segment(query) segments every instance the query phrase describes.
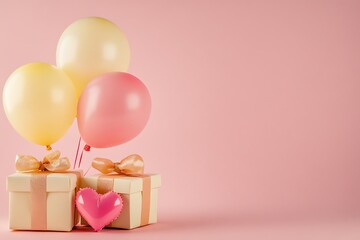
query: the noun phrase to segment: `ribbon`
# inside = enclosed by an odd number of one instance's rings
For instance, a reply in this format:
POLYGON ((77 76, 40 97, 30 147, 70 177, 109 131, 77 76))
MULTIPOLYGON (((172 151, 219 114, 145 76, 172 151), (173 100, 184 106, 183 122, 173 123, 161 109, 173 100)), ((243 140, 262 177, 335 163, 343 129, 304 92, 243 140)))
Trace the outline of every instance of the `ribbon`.
POLYGON ((150 176, 146 176, 143 178, 143 182, 142 201, 141 222, 140 226, 146 225, 149 223, 150 211, 150 203, 151 185, 151 178, 150 176))
POLYGON ((61 153, 59 152, 61 151, 54 151, 44 157, 43 161, 39 161, 34 157, 30 155, 17 155, 16 158, 16 170, 19 172, 35 172, 42 171, 59 172, 63 172, 67 171, 70 167, 70 162, 68 158, 64 157, 60 158, 61 153))
POLYGON ((144 162, 141 156, 140 156, 136 154, 132 154, 123 159, 119 162, 115 162, 115 163, 108 159, 102 158, 95 158, 92 162, 92 167, 104 174, 107 174, 115 172, 121 174, 129 176, 142 176, 144 172, 144 162))
MULTIPOLYGON (((151 184, 151 176, 149 175, 143 175, 142 178, 143 183, 142 196, 141 218, 140 226, 143 226, 148 224, 149 223, 150 211, 150 206, 151 184)), ((101 194, 105 194, 105 193, 113 190, 114 182, 115 178, 121 178, 121 175, 117 175, 112 174, 108 175, 102 175, 98 177, 97 182, 97 192, 101 194)), ((111 227, 115 227, 117 226, 113 226, 113 223, 111 223, 107 226, 111 227)))
POLYGON ((46 205, 47 201, 46 182, 47 175, 51 172, 40 172, 42 173, 33 174, 30 181, 31 191, 30 189, 31 213, 31 229, 36 230, 47 230, 47 209, 46 205))

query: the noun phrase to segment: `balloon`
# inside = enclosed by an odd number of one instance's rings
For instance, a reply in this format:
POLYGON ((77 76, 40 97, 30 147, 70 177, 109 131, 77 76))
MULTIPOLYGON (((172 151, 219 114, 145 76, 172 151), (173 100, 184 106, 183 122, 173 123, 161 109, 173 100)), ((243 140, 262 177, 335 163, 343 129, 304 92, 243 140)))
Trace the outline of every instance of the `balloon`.
POLYGON ((113 23, 105 19, 96 17, 90 17, 81 19, 76 21, 66 28, 59 40, 57 47, 57 51, 56 56, 57 66, 66 72, 75 85, 78 97, 89 82, 96 77, 108 72, 120 71, 122 72, 127 71, 130 60, 130 51, 127 39, 123 32, 113 23))
POLYGON ((113 72, 101 76, 90 82, 81 95, 78 105, 78 113, 77 118, 80 134, 83 139, 89 146, 99 148, 105 148, 115 146, 121 144, 130 140, 139 134, 145 126, 149 117, 151 109, 151 100, 150 95, 145 85, 137 78, 130 74, 122 72, 113 72))
POLYGON ((77 101, 75 89, 71 81, 64 72, 49 64, 45 63, 30 63, 19 68, 9 77, 4 87, 3 94, 3 104, 6 115, 11 124, 20 135, 31 142, 41 145, 48 146, 60 139, 71 125, 76 115, 76 111, 77 101))
POLYGON ((98 194, 94 189, 90 188, 81 188, 76 194, 76 198, 75 202, 77 210, 80 214, 95 231, 100 231, 107 225, 111 223, 116 219, 117 219, 123 208, 123 200, 121 196, 117 193, 113 191, 108 191, 103 194, 98 194))

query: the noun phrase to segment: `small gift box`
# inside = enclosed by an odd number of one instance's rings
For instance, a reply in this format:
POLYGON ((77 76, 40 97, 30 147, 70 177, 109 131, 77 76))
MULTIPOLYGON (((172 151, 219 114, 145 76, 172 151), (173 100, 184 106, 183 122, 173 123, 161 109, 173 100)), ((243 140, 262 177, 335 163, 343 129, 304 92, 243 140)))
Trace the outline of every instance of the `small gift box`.
MULTIPOLYGON (((113 228, 132 229, 138 227, 157 222, 157 205, 158 193, 161 183, 161 178, 159 174, 144 174, 144 162, 141 156, 133 154, 120 161, 115 163, 108 159, 102 158, 95 158, 92 163, 92 167, 104 174, 87 177, 83 177, 81 183, 81 188, 91 188, 95 190, 100 194, 104 194, 110 191, 120 194, 123 202, 122 210, 119 217, 106 227, 113 228)), ((87 225, 86 220, 82 218, 83 225, 87 225)))
POLYGON ((67 158, 59 158, 61 154, 57 151, 46 156, 43 162, 37 161, 33 156, 17 156, 16 164, 16 168, 19 172, 11 175, 7 177, 7 189, 9 193, 9 228, 15 230, 36 230, 59 231, 71 231, 74 226, 78 221, 78 215, 75 209, 75 193, 80 181, 82 171, 64 171, 71 166, 67 158))
MULTIPOLYGON (((117 174, 109 174, 107 175, 99 175, 83 177, 81 181, 81 188, 89 187, 95 189, 98 193, 103 194, 109 191, 113 191, 120 194, 123 200, 123 208, 118 218, 105 227, 112 228, 131 229, 153 223, 157 223, 157 207, 158 193, 161 183, 161 178, 159 174, 154 174, 144 175, 140 177, 134 177, 117 174)), ((86 221, 82 218, 82 224, 87 225, 86 221)))
POLYGON ((7 177, 7 187, 9 194, 9 225, 10 229, 19 230, 39 230, 62 231, 71 231, 76 222, 75 205, 75 191, 81 172, 62 173, 39 172, 35 173, 16 173, 7 177))

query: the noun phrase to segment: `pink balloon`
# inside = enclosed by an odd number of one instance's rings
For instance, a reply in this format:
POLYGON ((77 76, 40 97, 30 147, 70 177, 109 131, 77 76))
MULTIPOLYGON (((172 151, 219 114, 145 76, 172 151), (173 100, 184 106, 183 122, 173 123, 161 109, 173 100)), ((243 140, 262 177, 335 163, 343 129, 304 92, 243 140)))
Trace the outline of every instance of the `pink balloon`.
POLYGON ((130 74, 122 72, 112 72, 98 77, 89 83, 82 93, 79 100, 77 118, 79 130, 82 138, 89 146, 99 148, 105 148, 115 146, 127 142, 139 134, 145 126, 148 120, 151 110, 151 100, 150 95, 145 85, 137 78, 130 74))

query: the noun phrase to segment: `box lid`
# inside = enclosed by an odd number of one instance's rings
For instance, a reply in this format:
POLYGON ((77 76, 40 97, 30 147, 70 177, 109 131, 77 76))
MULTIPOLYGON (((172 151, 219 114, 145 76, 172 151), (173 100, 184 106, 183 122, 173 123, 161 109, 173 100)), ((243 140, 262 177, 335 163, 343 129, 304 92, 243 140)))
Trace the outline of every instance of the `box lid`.
POLYGON ((55 173, 48 173, 50 172, 42 173, 17 173, 7 176, 7 190, 10 192, 30 192, 31 188, 31 179, 33 175, 42 174, 46 174, 46 192, 65 192, 72 191, 77 185, 78 179, 78 175, 82 173, 78 170, 78 174, 73 172, 55 173))
POLYGON ((133 177, 122 175, 116 174, 103 175, 99 174, 99 175, 84 177, 83 178, 81 182, 81 187, 90 187, 96 189, 97 189, 98 179, 99 177, 104 176, 107 178, 113 179, 113 186, 112 190, 118 193, 129 194, 142 191, 143 187, 143 178, 149 176, 151 179, 151 187, 152 189, 156 188, 160 188, 161 184, 161 176, 158 174, 147 174, 143 177, 133 177))

